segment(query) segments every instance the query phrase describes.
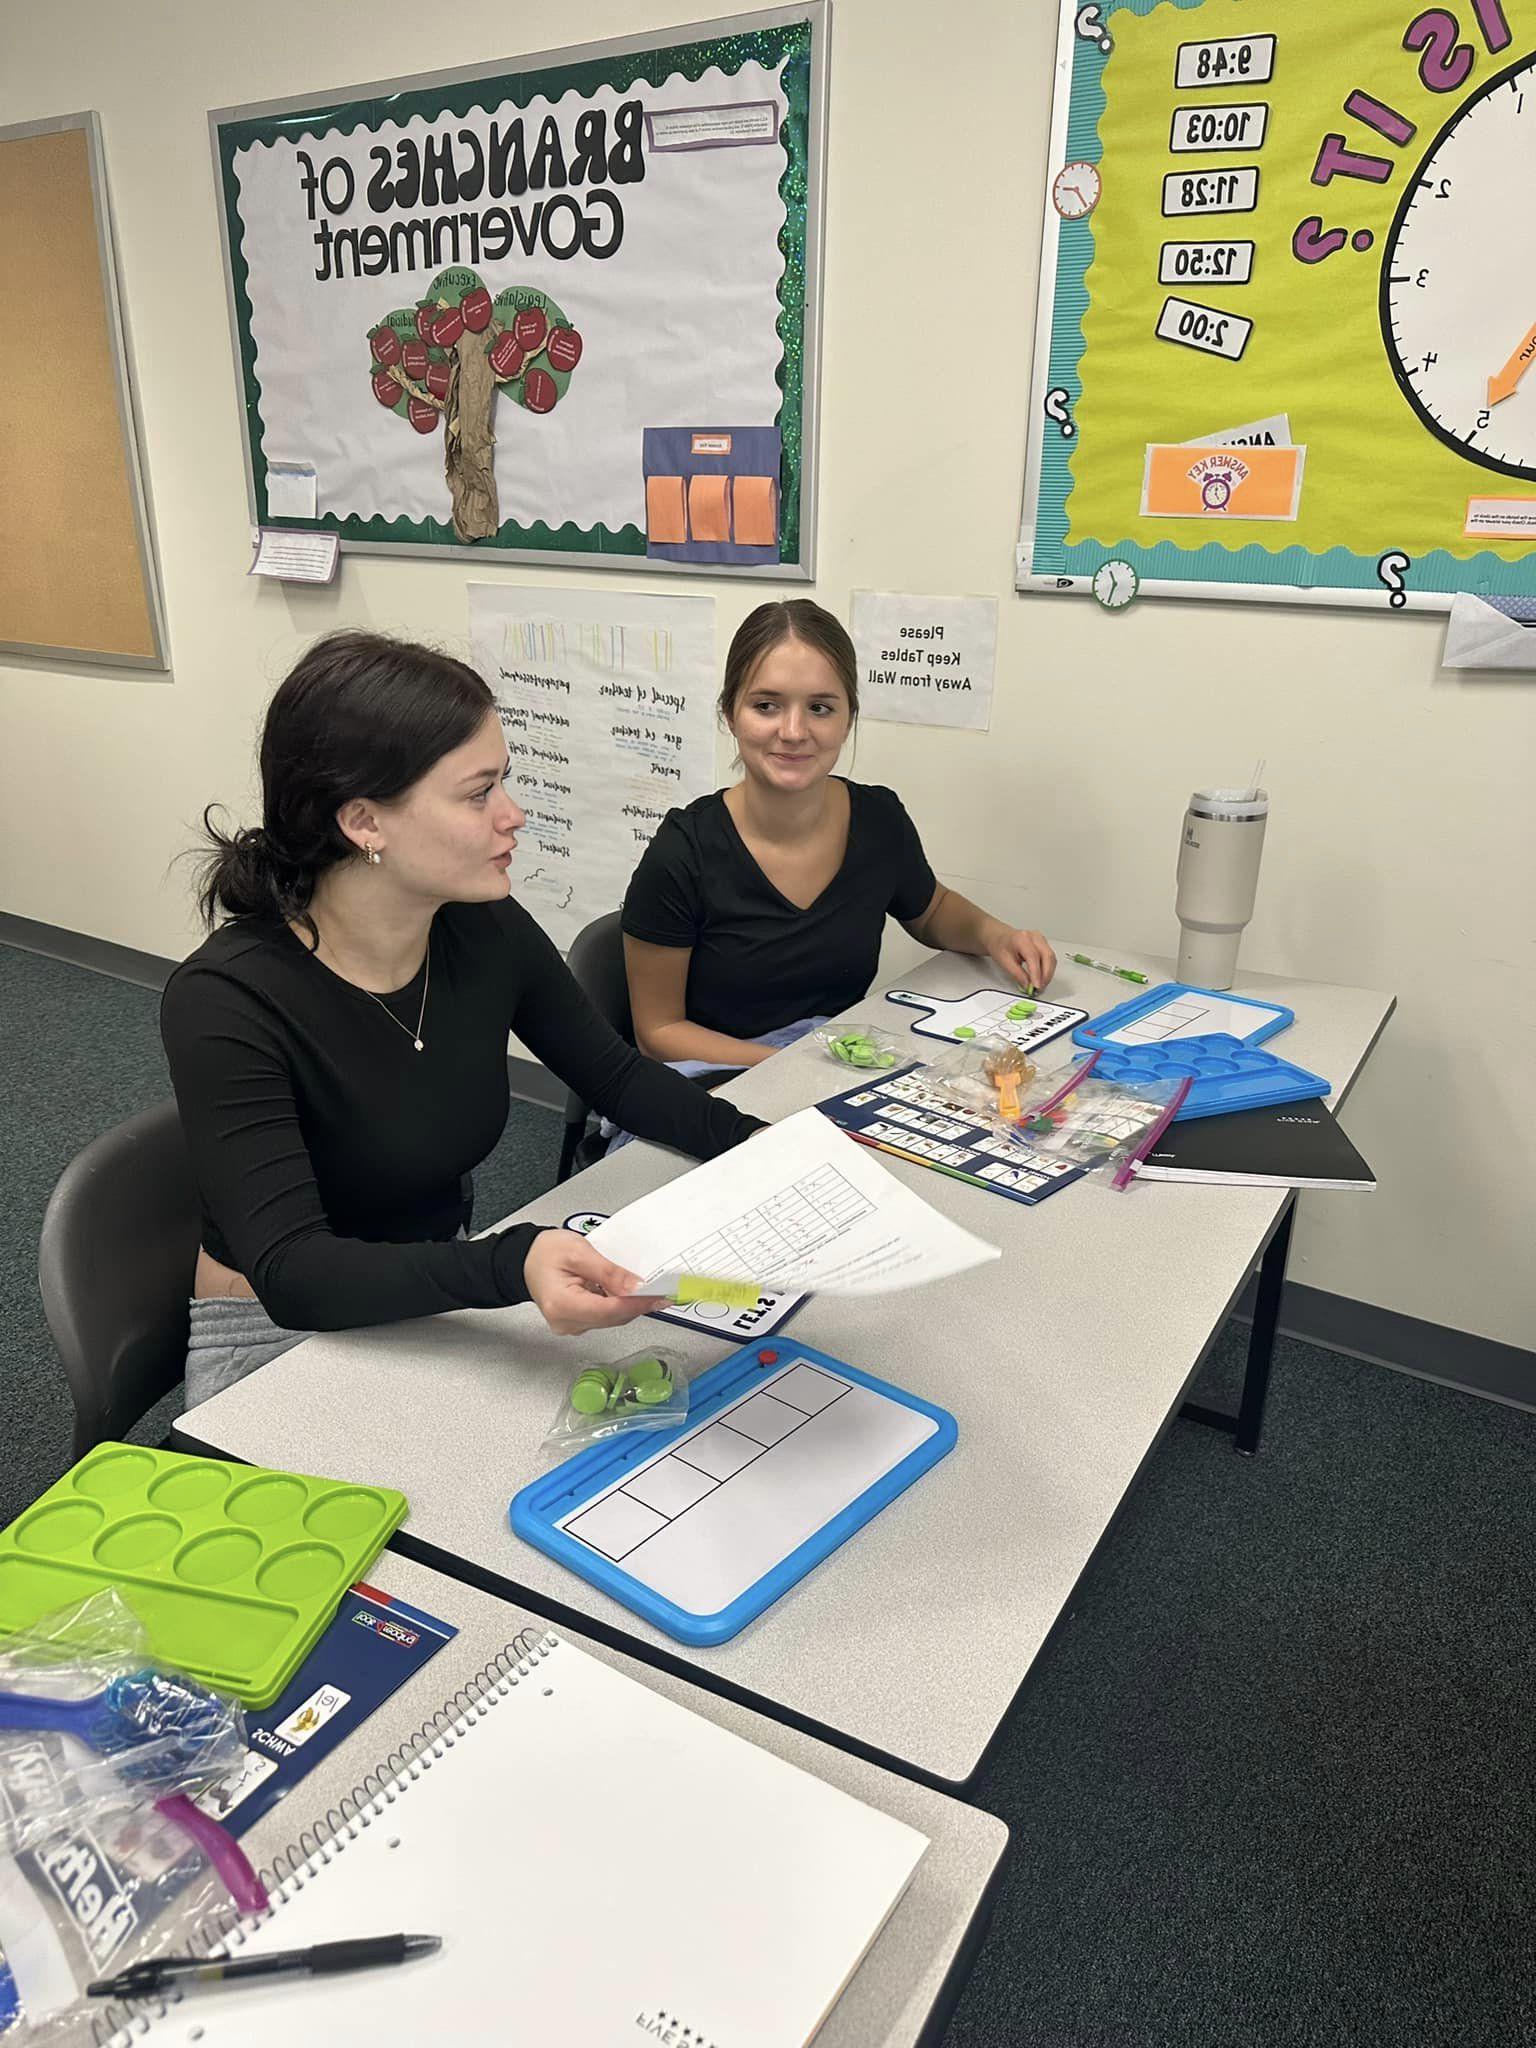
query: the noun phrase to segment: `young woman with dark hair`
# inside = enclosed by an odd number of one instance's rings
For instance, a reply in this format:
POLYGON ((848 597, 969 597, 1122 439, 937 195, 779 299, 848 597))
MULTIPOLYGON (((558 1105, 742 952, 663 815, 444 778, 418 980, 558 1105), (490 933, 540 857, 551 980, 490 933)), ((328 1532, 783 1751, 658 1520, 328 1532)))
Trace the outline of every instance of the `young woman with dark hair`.
POLYGON ((858 713, 857 663, 851 639, 839 620, 809 599, 763 604, 745 619, 728 651, 719 711, 737 744, 744 779, 668 814, 639 863, 622 910, 625 956, 637 1044, 654 1058, 732 1069, 756 1064, 813 1020, 846 1008, 864 996, 876 972, 885 919, 891 915, 926 946, 989 957, 1005 979, 1044 988, 1056 970, 1055 954, 1040 932, 1014 929, 935 880, 912 821, 894 792, 832 774, 858 713))
POLYGON ((633 1296, 634 1281, 573 1233, 520 1226, 470 1242, 471 1172, 496 1146, 508 1113, 507 1038, 512 1030, 562 1080, 632 1132, 710 1158, 751 1134, 760 1125, 624 1045, 585 1000, 547 937, 508 893, 508 871, 524 816, 503 789, 507 753, 491 691, 468 666, 426 648, 362 632, 342 632, 311 647, 278 689, 266 716, 261 749, 262 826, 226 835, 204 814, 212 844, 200 899, 211 934, 168 981, 161 1027, 204 1215, 193 1290, 188 1394, 200 1401, 313 1332, 532 1300, 559 1335, 625 1322, 652 1304, 633 1296))

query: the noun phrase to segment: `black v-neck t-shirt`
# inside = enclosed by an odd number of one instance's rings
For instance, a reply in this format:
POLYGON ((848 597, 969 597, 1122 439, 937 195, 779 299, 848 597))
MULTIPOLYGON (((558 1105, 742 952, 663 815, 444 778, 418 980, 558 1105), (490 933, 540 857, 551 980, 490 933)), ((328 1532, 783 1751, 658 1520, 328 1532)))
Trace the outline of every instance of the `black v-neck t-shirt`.
POLYGON ((807 1016, 835 1014, 861 999, 875 977, 886 916, 908 924, 925 913, 937 886, 915 827, 894 791, 848 781, 849 815, 847 847, 842 865, 815 904, 801 909, 777 891, 747 848, 719 791, 669 812, 640 861, 625 896, 622 931, 642 942, 692 949, 685 992, 688 1022, 733 1036, 751 1039, 807 1016))
POLYGON ((522 1224, 478 1242, 457 1239, 471 1215, 470 1173, 499 1142, 508 1111, 507 1035, 513 1031, 561 1080, 626 1130, 705 1159, 760 1129, 760 1123, 623 1043, 586 999, 545 933, 511 898, 492 904, 443 906, 432 924, 424 967, 407 987, 378 999, 331 972, 285 924, 243 917, 221 927, 171 975, 162 1000, 161 1028, 202 1208, 202 1243, 212 1256, 246 1277, 273 1321, 288 1329, 343 1329, 466 1307, 495 1307, 528 1300, 522 1265, 537 1228, 522 1224), (413 1046, 419 1016, 424 1051, 413 1046))

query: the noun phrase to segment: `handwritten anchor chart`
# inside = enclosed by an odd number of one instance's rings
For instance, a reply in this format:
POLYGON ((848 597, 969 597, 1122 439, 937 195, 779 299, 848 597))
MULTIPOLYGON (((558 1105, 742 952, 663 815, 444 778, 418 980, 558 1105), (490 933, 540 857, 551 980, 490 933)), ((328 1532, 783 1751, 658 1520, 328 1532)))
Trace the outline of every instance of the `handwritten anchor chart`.
POLYGON ((509 759, 508 792, 527 816, 510 873, 511 891, 564 951, 588 922, 618 906, 638 858, 667 812, 714 788, 714 606, 711 600, 471 584, 469 594, 473 660, 495 694, 509 759))
POLYGON ((1536 175, 1536 0, 1357 0, 1344 14, 1318 0, 1061 0, 1026 486, 1016 573, 1020 589, 1086 593, 1107 561, 1128 562, 1143 593, 1446 611, 1459 591, 1495 600, 1536 596, 1536 298, 1536 213, 1512 203, 1536 175))

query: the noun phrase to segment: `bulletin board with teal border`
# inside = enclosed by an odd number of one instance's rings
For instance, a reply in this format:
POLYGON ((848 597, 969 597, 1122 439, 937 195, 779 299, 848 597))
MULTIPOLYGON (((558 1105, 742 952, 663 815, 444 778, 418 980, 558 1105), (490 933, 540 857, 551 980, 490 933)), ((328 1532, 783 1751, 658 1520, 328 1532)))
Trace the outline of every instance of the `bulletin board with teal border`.
POLYGON ((1126 592, 1447 611, 1456 593, 1536 595, 1536 180, 1536 0, 1355 0, 1346 8, 1313 0, 1061 0, 1018 587, 1123 598, 1126 592))

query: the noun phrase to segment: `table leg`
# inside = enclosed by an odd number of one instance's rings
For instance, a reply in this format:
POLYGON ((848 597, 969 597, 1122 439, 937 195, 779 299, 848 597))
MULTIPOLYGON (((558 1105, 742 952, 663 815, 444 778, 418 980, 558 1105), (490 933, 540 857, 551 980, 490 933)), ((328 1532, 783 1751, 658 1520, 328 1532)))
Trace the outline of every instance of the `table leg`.
POLYGON ((1237 1415, 1189 1401, 1180 1407, 1180 1417, 1224 1430, 1233 1435, 1235 1452, 1251 1457, 1258 1448, 1271 1369, 1273 1349, 1295 1209, 1293 1193, 1266 1248, 1259 1267, 1256 1298, 1244 1379, 1237 1415))

